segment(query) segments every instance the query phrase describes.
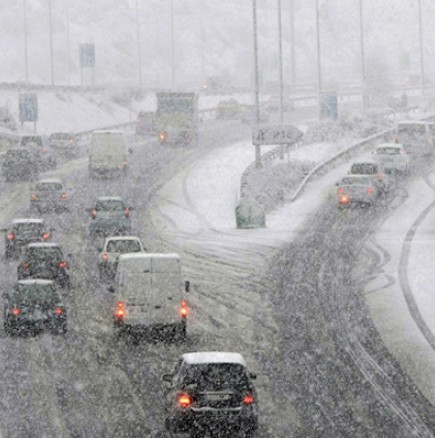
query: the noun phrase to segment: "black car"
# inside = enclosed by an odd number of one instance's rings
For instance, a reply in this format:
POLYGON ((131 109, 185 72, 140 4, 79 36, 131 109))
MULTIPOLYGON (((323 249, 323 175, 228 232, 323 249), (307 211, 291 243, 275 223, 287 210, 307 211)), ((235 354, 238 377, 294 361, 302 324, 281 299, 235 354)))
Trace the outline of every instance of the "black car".
POLYGON ((15 219, 9 224, 7 228, 0 230, 5 232, 5 258, 7 259, 18 256, 20 254, 23 247, 30 243, 37 242, 46 242, 52 237, 49 229, 45 224, 43 219, 33 218, 24 218, 22 219, 15 219))
POLYGON ((36 331, 47 329, 51 331, 55 334, 64 334, 67 330, 67 313, 61 297, 57 288, 53 281, 47 280, 23 280, 17 282, 11 291, 3 294, 5 300, 4 311, 4 329, 7 335, 11 335, 36 331))
POLYGON ((2 172, 6 180, 6 181, 27 180, 37 179, 39 172, 39 168, 33 151, 26 148, 15 148, 13 149, 9 149, 6 153, 2 165, 2 172))
POLYGON ((163 375, 163 380, 169 383, 164 395, 168 415, 165 421, 166 427, 170 433, 189 433, 192 437, 217 436, 235 437, 242 431, 245 437, 253 437, 258 427, 258 404, 257 395, 252 381, 256 376, 248 372, 243 358, 239 353, 216 352, 183 353, 172 374, 163 375))
POLYGON ((19 146, 29 149, 34 155, 39 169, 43 171, 56 168, 57 162, 56 158, 46 138, 40 135, 26 135, 21 137, 19 142, 19 146))
POLYGON ((69 271, 69 263, 60 245, 56 243, 31 243, 23 249, 17 270, 18 279, 45 279, 52 280, 62 287, 70 287, 71 283, 69 271))

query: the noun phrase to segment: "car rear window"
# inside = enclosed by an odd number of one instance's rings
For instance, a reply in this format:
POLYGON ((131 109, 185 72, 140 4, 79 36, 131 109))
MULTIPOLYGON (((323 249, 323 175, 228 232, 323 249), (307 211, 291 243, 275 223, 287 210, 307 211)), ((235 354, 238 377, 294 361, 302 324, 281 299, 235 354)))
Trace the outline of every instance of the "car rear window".
POLYGON ((249 384, 245 368, 239 364, 234 364, 220 363, 216 364, 200 364, 190 365, 183 367, 182 372, 183 377, 182 380, 185 385, 189 385, 196 384, 200 389, 211 390, 217 390, 225 388, 235 388, 239 389, 246 388, 249 384))
POLYGON ((378 169, 376 165, 371 163, 360 163, 356 164, 351 165, 351 174, 357 174, 370 175, 377 174, 378 169))
POLYGON ((127 253, 140 252, 141 248, 139 242, 135 240, 113 240, 109 241, 106 248, 107 252, 118 253, 127 253))
POLYGON ((400 154, 402 149, 401 148, 393 147, 383 147, 381 148, 377 148, 377 150, 376 150, 378 154, 393 155, 398 155, 400 154))
POLYGON ((122 200, 106 200, 102 201, 98 200, 96 204, 96 210, 105 211, 111 211, 124 210, 125 206, 122 200))
POLYGON ((42 234, 43 230, 43 225, 40 223, 23 223, 21 224, 15 224, 13 228, 13 230, 17 235, 25 237, 26 236, 38 236, 38 237, 42 234))
POLYGON ((51 134, 50 138, 56 140, 68 140, 73 138, 75 137, 71 134, 67 133, 54 133, 52 134, 51 134))
POLYGON ((12 295, 12 298, 14 302, 26 305, 35 304, 35 303, 52 304, 58 303, 60 300, 58 294, 55 289, 52 285, 40 285, 36 284, 28 285, 24 285, 18 284, 15 288, 12 295))
POLYGON ((29 144, 30 143, 34 143, 38 145, 39 146, 43 146, 42 138, 39 136, 29 136, 27 137, 22 137, 20 141, 21 146, 25 146, 29 144))
POLYGON ((45 191, 62 190, 62 184, 60 183, 41 183, 36 185, 36 190, 41 191, 45 191))
POLYGON ((346 177, 341 179, 340 185, 369 185, 371 184, 370 179, 366 177, 356 178, 350 178, 346 177))
POLYGON ((60 248, 52 247, 45 248, 43 247, 36 247, 32 248, 28 248, 27 252, 28 258, 36 262, 51 262, 62 261, 63 257, 63 254, 60 248))
POLYGON ((29 151, 27 150, 20 149, 16 149, 14 150, 8 150, 6 154, 6 158, 25 158, 29 157, 29 151))

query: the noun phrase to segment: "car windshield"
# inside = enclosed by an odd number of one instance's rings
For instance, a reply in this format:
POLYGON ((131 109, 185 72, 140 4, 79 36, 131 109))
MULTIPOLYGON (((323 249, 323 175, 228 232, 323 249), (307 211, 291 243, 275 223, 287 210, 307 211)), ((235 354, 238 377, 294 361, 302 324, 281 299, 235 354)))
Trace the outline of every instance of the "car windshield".
POLYGON ((20 142, 22 146, 24 146, 30 143, 33 143, 39 146, 43 146, 42 140, 41 137, 37 136, 30 136, 26 137, 22 137, 20 142))
POLYGON ((357 164, 353 164, 351 167, 351 174, 359 174, 370 175, 377 174, 377 167, 375 164, 369 163, 361 163, 357 164))
POLYGON ((21 236, 38 236, 38 237, 42 234, 43 230, 43 224, 41 223, 22 223, 18 224, 13 225, 13 232, 18 235, 21 236))
POLYGON ((36 185, 36 190, 39 191, 49 191, 62 190, 62 184, 60 183, 53 182, 51 183, 40 183, 36 185))
POLYGON ((203 389, 218 389, 231 387, 242 388, 246 388, 249 384, 248 378, 244 367, 239 364, 234 364, 221 363, 217 364, 198 364, 186 366, 182 371, 183 378, 181 382, 185 385, 196 385, 203 389))
POLYGON ((68 133, 55 133, 51 134, 50 138, 54 140, 68 140, 73 138, 73 135, 68 133))
POLYGON ((26 285, 18 284, 14 289, 12 295, 12 301, 24 305, 28 305, 36 303, 45 304, 53 304, 59 302, 59 298, 55 288, 51 284, 49 285, 34 284, 26 285))
POLYGON ((26 252, 27 258, 31 260, 31 261, 43 263, 44 262, 51 262, 62 261, 63 257, 63 254, 60 248, 54 247, 31 247, 33 248, 28 248, 26 252))
POLYGON ((118 253, 126 253, 139 252, 141 251, 141 247, 139 242, 135 240, 112 240, 108 242, 106 249, 107 252, 118 253))
POLYGON ((425 134, 426 130, 426 126, 423 124, 400 124, 397 129, 397 133, 400 134, 418 135, 425 134))
POLYGON ((370 180, 367 178, 362 177, 360 178, 354 178, 346 177, 341 180, 340 185, 370 185, 370 180))
POLYGON ((96 210, 103 211, 115 211, 124 210, 125 206, 122 200, 98 200, 96 204, 96 210))
POLYGON ((377 152, 378 154, 391 155, 397 155, 401 154, 401 148, 393 147, 380 147, 382 148, 377 148, 377 152))

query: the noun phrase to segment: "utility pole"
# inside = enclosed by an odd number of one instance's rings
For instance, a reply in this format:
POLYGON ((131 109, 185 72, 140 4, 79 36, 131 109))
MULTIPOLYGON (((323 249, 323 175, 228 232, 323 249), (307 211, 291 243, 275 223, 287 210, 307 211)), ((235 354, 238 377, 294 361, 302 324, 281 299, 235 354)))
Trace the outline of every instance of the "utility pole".
POLYGON ((279 51, 279 73, 280 95, 280 122, 282 126, 284 122, 284 95, 283 72, 283 58, 282 37, 281 2, 281 0, 277 0, 278 16, 278 29, 279 51))
POLYGON ((141 47, 140 26, 139 5, 139 1, 141 0, 136 0, 136 23, 137 45, 138 67, 138 76, 139 86, 142 86, 142 66, 141 47))
POLYGON ((361 79, 362 101, 363 107, 364 112, 367 106, 366 85, 365 59, 364 35, 364 28, 363 11, 362 0, 359 0, 359 9, 360 31, 360 49, 361 79))
POLYGON ((67 80, 68 85, 71 85, 71 55, 70 34, 70 15, 69 4, 69 0, 66 0, 66 7, 65 5, 66 13, 66 18, 67 22, 66 26, 67 34, 67 67, 68 73, 67 78, 68 76, 68 82, 67 80))
POLYGON ((52 5, 51 0, 48 1, 49 13, 49 30, 50 50, 50 55, 51 75, 51 85, 54 86, 54 70, 53 49, 53 39, 52 18, 52 5))
POLYGON ((173 90, 175 86, 175 65, 174 67, 175 59, 175 50, 174 29, 174 0, 171 0, 170 4, 171 12, 170 10, 171 30, 171 84, 173 90))
MULTIPOLYGON (((258 57, 257 24, 257 9, 256 0, 252 0, 253 12, 253 19, 254 57, 254 64, 255 94, 255 115, 254 120, 255 126, 258 126, 260 121, 260 113, 259 90, 259 72, 258 57)), ((260 145, 255 145, 255 162, 257 168, 261 167, 261 152, 260 145)))
POLYGON ((317 56, 318 84, 318 88, 319 96, 320 98, 320 93, 322 89, 322 80, 321 61, 321 57, 320 36, 319 15, 319 7, 318 0, 315 1, 316 11, 316 21, 317 43, 317 56))
POLYGON ((29 80, 28 57, 28 37, 27 16, 27 0, 23 0, 23 7, 24 29, 24 52, 25 74, 25 81, 28 82, 29 80))
POLYGON ((421 81, 421 93, 424 98, 425 95, 425 72, 424 57, 423 36, 422 21, 422 17, 421 0, 418 0, 418 9, 419 29, 419 33, 420 55, 420 59, 421 81))
POLYGON ((295 31, 294 8, 294 0, 290 0, 290 28, 291 50, 291 76, 292 92, 294 92, 296 80, 296 74, 295 51, 295 31))

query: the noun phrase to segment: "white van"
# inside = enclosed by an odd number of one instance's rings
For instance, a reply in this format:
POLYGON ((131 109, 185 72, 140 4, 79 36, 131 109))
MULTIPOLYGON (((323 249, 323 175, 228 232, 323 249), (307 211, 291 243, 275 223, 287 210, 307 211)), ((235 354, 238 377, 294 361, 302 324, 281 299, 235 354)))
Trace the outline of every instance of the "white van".
POLYGON ((118 264, 114 287, 108 289, 114 292, 114 310, 113 315, 115 328, 130 331, 143 328, 170 329, 174 335, 184 338, 186 334, 186 326, 188 311, 185 293, 189 291, 189 281, 183 284, 179 254, 140 253, 126 253, 119 256, 118 264))
POLYGON ((395 142, 403 144, 407 153, 413 155, 424 155, 433 153, 434 145, 435 123, 423 121, 404 121, 397 123, 395 133, 395 142))
POLYGON ((88 168, 90 177, 102 176, 107 177, 122 176, 126 174, 127 170, 127 146, 124 132, 120 131, 107 131, 99 130, 92 133, 89 149, 89 163, 88 168))

